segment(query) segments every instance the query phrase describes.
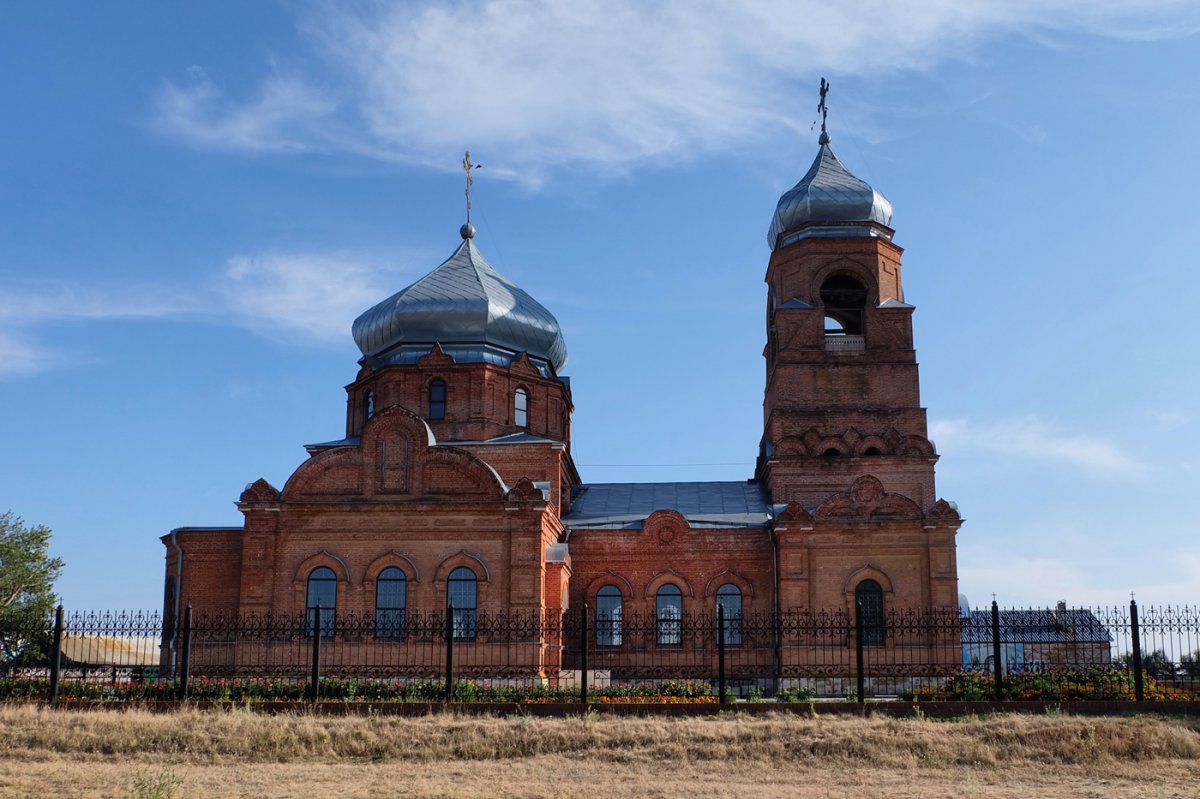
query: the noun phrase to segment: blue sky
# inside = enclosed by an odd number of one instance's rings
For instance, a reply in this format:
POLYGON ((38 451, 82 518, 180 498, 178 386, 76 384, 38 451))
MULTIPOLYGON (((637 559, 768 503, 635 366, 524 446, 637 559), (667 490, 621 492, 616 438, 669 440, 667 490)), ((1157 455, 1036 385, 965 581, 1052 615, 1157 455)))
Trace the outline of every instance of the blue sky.
POLYGON ((59 589, 71 608, 146 608, 160 604, 164 534, 177 525, 238 525, 234 499, 258 476, 280 486, 305 456, 302 444, 340 437, 358 353, 348 332, 354 315, 430 270, 454 250, 463 216, 462 150, 484 165, 474 185, 475 240, 492 263, 555 312, 566 335, 575 400, 576 458, 586 481, 742 479, 751 476, 761 425, 765 237, 777 197, 803 175, 816 152, 816 83, 829 78, 831 146, 847 166, 891 199, 922 371, 922 396, 940 454, 937 489, 967 517, 959 537, 960 588, 973 602, 1111 604, 1126 601, 1193 603, 1200 598, 1200 548, 1195 513, 1198 358, 1197 186, 1200 182, 1200 9, 1194 2, 940 2, 737 2, 451 2, 445 3, 12 4, 0 13, 0 506, 54 530, 53 550, 67 562, 59 589))

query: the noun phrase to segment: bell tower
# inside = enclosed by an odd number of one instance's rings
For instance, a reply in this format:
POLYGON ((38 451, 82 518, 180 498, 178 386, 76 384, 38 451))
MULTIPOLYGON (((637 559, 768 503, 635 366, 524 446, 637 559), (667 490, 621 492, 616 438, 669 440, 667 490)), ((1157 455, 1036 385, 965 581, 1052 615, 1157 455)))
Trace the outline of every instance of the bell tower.
POLYGON ((756 473, 775 503, 797 502, 811 508, 867 473, 879 479, 885 491, 908 496, 924 511, 934 503, 934 467, 937 457, 927 437, 926 413, 920 404, 918 370, 912 335, 913 306, 905 302, 901 276, 902 249, 893 242, 892 207, 883 195, 849 172, 834 154, 823 123, 817 156, 800 182, 780 198, 767 239, 772 251, 767 269, 764 427, 756 473))

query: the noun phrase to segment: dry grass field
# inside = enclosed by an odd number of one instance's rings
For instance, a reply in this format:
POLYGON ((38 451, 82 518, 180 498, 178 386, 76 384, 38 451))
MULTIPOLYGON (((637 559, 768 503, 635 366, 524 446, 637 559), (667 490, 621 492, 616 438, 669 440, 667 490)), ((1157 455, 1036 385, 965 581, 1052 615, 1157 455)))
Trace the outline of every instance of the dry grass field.
POLYGON ((998 716, 951 721, 790 715, 648 718, 595 715, 567 718, 436 716, 425 717, 288 715, 275 717, 244 711, 50 711, 27 705, 0 706, 0 797, 373 797, 396 796, 543 797, 858 797, 921 798, 1200 797, 1200 721, 1146 717, 998 716))

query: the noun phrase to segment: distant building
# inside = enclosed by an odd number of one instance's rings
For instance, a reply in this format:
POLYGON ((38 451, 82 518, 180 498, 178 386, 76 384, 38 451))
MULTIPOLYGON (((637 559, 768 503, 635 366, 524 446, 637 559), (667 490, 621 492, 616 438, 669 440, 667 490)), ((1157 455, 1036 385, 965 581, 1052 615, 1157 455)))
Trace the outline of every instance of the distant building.
MULTIPOLYGON (((596 645, 620 650, 622 616, 635 613, 661 621, 653 648, 679 645, 670 622, 691 611, 724 607, 726 616, 829 609, 851 612, 860 600, 872 620, 892 609, 954 609, 957 595, 955 536, 961 521, 955 506, 936 497, 934 452, 921 402, 910 305, 901 285, 901 249, 893 241, 891 203, 841 165, 823 133, 817 157, 799 183, 781 197, 770 226, 766 271, 764 424, 754 476, 739 482, 588 483, 571 458, 571 419, 575 401, 565 370, 566 346, 554 315, 486 262, 468 223, 453 254, 426 276, 362 313, 352 328, 363 358, 348 387, 345 437, 307 446, 310 456, 280 489, 257 479, 237 502, 246 519, 238 528, 180 527, 162 538, 166 551, 166 617, 177 626, 182 607, 227 614, 304 613, 321 604, 327 621, 346 611, 399 620, 407 610, 454 608, 457 633, 470 638, 476 613, 591 607, 596 645)), ((802 652, 781 652, 785 662, 804 660, 802 652)), ((719 403, 717 395, 680 400, 719 403)))
MULTIPOLYGON (((1069 609, 1061 602, 1053 609, 999 610, 1002 671, 1006 673, 1029 671, 1043 671, 1059 667, 1106 666, 1112 663, 1112 635, 1090 609, 1069 609)), ((962 615, 963 669, 994 673, 995 655, 993 645, 992 617, 990 610, 968 610, 962 615)))

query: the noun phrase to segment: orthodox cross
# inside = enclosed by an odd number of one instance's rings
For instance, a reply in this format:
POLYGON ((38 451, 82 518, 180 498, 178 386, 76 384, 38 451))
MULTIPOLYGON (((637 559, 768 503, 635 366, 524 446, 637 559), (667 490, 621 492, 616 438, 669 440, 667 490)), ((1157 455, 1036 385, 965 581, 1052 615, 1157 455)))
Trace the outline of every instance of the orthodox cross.
POLYGON ((473 181, 472 170, 482 168, 482 165, 472 163, 469 150, 464 153, 463 166, 466 176, 466 189, 465 193, 466 199, 466 219, 467 225, 470 225, 470 213, 471 207, 470 194, 473 181))
POLYGON ((826 97, 830 88, 830 84, 822 76, 820 84, 820 100, 817 109, 821 115, 821 143, 825 143, 829 140, 826 127, 827 109, 826 97))

